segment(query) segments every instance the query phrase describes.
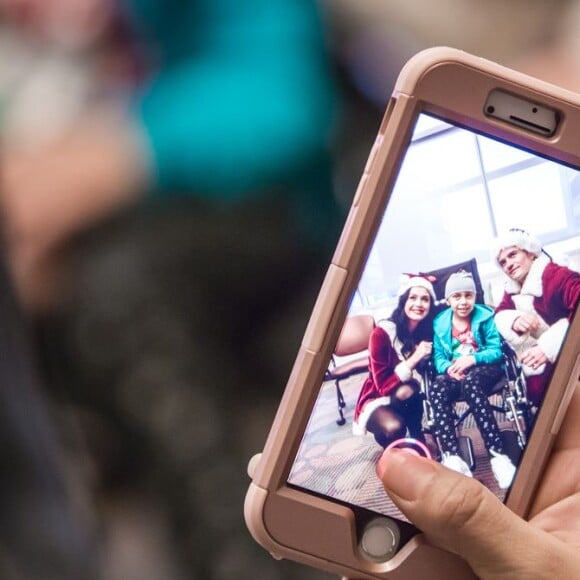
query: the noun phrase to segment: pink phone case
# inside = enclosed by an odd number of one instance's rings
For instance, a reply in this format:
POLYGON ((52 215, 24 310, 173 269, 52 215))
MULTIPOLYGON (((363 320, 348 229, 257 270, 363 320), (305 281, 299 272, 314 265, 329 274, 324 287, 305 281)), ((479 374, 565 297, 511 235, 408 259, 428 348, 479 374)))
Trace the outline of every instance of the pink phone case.
MULTIPOLYGON (((357 547, 358 537, 354 511, 347 506, 288 486, 286 480, 306 426, 326 368, 342 327, 351 295, 359 279, 366 257, 394 183, 418 110, 423 111, 576 167, 580 166, 580 100, 578 95, 457 50, 446 48, 425 50, 411 59, 401 72, 356 193, 342 234, 315 306, 277 414, 261 457, 250 469, 252 480, 245 503, 246 522, 254 538, 275 557, 288 558, 350 578, 470 578, 473 573, 460 558, 428 544, 421 534, 415 536, 387 562, 372 562, 362 557, 357 547), (549 139, 486 116, 482 106, 487 95, 496 88, 559 110, 560 120, 556 133, 549 139)), ((580 366, 580 316, 576 315, 559 358, 551 384, 506 503, 517 514, 526 517, 538 481, 572 394, 579 384, 580 366)))

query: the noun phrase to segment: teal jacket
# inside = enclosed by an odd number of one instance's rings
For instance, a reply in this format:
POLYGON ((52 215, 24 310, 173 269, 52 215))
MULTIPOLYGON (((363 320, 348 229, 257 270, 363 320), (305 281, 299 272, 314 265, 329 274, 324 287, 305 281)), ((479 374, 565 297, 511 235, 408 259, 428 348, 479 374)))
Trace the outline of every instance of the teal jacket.
POLYGON ((151 72, 136 98, 133 107, 135 118, 142 127, 150 150, 152 179, 156 195, 191 194, 219 202, 240 200, 281 190, 289 192, 302 207, 303 218, 312 220, 322 230, 331 214, 337 215, 331 188, 328 147, 336 111, 337 97, 325 48, 324 28, 315 1, 306 0, 123 0, 133 36, 141 41, 145 60, 151 72))
MULTIPOLYGON (((478 345, 478 350, 474 355, 476 364, 493 364, 502 362, 501 338, 494 321, 494 311, 490 306, 475 304, 471 319, 471 327, 472 333, 478 345)), ((434 332, 433 353, 435 369, 438 374, 444 374, 452 363, 452 317, 453 313, 451 307, 437 315, 434 321, 434 332)))

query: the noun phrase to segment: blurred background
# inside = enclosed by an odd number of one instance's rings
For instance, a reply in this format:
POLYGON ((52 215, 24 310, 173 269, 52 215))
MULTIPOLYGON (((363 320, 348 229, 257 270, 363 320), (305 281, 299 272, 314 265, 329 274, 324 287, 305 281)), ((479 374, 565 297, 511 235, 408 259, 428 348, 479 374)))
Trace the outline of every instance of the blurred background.
POLYGON ((25 386, 10 382, 2 390, 0 410, 0 576, 11 579, 179 580, 189 578, 329 579, 328 575, 287 562, 276 562, 248 536, 242 517, 247 458, 261 449, 334 245, 399 70, 410 55, 427 46, 446 45, 461 48, 574 90, 580 90, 580 2, 575 0, 441 1, 254 0, 250 3, 222 0, 0 0, 0 205, 5 258, 29 334, 39 380, 25 386))

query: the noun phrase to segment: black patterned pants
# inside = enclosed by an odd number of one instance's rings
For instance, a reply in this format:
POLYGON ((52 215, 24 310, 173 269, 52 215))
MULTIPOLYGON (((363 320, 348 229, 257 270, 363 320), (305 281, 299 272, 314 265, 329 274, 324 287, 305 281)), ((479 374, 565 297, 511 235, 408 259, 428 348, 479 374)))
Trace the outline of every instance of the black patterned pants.
POLYGON ((475 365, 468 370, 465 379, 458 381, 445 374, 438 375, 429 393, 429 399, 433 410, 434 418, 433 434, 438 439, 441 451, 456 455, 460 452, 455 424, 454 403, 461 398, 467 403, 473 415, 488 452, 492 449, 499 453, 503 453, 503 445, 499 429, 488 399, 491 390, 496 382, 501 378, 503 371, 499 365, 475 365))

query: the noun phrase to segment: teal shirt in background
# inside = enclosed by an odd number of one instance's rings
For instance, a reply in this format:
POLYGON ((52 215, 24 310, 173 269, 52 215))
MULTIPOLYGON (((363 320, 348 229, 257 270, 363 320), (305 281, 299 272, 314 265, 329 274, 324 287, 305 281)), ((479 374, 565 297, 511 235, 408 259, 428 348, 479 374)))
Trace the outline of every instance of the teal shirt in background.
POLYGON ((337 217, 330 182, 328 150, 337 99, 325 50, 324 31, 316 3, 304 0, 125 0, 135 34, 142 39, 153 73, 143 86, 135 102, 135 113, 149 143, 152 160, 152 177, 157 195, 190 193, 216 201, 241 199, 280 189, 295 195, 304 220, 319 228, 337 217))

